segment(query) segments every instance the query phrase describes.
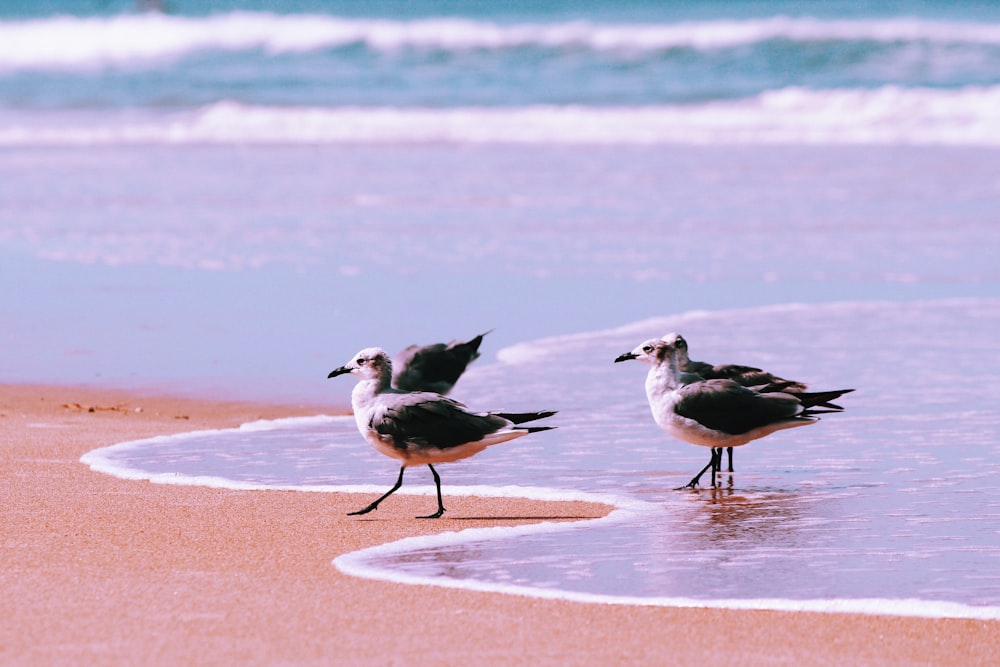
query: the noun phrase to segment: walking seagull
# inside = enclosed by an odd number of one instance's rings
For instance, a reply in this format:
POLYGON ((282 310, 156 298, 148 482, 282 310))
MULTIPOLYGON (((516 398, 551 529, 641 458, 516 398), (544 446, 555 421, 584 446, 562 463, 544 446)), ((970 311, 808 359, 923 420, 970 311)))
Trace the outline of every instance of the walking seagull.
POLYGON ((464 342, 453 341, 447 344, 440 343, 424 346, 411 345, 400 352, 393 361, 395 371, 392 383, 396 388, 406 391, 429 391, 444 395, 448 394, 470 363, 480 356, 478 351, 486 332, 464 342))
POLYGON ((654 420, 663 429, 682 441, 711 448, 711 460, 684 488, 694 488, 708 469, 712 468, 712 486, 716 486, 716 475, 720 470, 722 448, 740 446, 780 430, 812 424, 819 420, 815 415, 838 410, 815 407, 846 392, 819 392, 806 398, 779 391, 761 391, 741 385, 730 379, 704 379, 697 375, 679 371, 677 341, 650 339, 616 358, 615 362, 637 359, 651 366, 645 384, 647 396, 654 420))
MULTIPOLYGON (((842 407, 831 402, 843 394, 854 390, 846 390, 816 394, 807 394, 808 385, 799 381, 785 379, 755 367, 733 364, 714 365, 704 362, 690 359, 687 341, 679 333, 668 333, 661 338, 676 347, 677 366, 681 372, 695 374, 706 380, 713 379, 730 379, 745 387, 750 387, 762 392, 771 392, 778 391, 790 394, 803 400, 807 407, 813 406, 827 408, 831 411, 841 411, 842 407), (826 396, 826 400, 818 400, 816 396, 826 396)), ((727 447, 728 465, 728 472, 733 472, 733 447, 727 447)))
POLYGON ((361 349, 348 363, 329 373, 328 379, 350 372, 360 379, 352 392, 352 406, 358 430, 371 446, 379 452, 402 462, 396 483, 390 490, 366 507, 348 515, 362 515, 376 509, 381 502, 401 487, 405 469, 409 466, 427 464, 431 471, 436 485, 438 507, 435 513, 417 518, 439 518, 445 511, 442 500, 440 477, 432 464, 450 462, 470 457, 490 446, 529 434, 554 428, 546 426, 524 427, 520 424, 552 416, 557 413, 549 411, 524 413, 472 413, 459 402, 431 392, 408 392, 391 387, 392 364, 387 353, 379 347, 361 349))

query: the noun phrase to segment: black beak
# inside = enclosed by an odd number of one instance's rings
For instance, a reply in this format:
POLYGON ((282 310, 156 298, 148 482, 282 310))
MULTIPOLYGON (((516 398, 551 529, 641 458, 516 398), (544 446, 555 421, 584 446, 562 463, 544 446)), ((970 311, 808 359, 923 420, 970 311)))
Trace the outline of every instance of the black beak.
POLYGON ((619 355, 614 361, 616 363, 629 360, 635 359, 639 356, 633 352, 629 352, 619 355))
POLYGON ((328 378, 332 378, 343 374, 350 373, 351 369, 342 366, 334 370, 329 373, 328 378))

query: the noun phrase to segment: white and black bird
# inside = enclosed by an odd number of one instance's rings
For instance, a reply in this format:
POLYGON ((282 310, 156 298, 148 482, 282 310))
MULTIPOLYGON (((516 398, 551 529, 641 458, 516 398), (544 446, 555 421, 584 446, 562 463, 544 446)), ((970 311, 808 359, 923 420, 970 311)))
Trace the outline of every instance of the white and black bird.
POLYGON ((394 387, 406 391, 428 391, 444 395, 448 394, 469 365, 480 356, 479 348, 487 332, 464 342, 439 343, 423 346, 411 345, 398 353, 393 361, 394 373, 392 383, 394 387))
MULTIPOLYGON (((830 402, 853 389, 827 392, 807 392, 808 385, 802 382, 783 378, 756 367, 734 364, 713 365, 709 363, 690 359, 688 343, 679 333, 668 333, 661 339, 675 346, 678 369, 683 373, 695 374, 706 380, 715 379, 727 379, 732 380, 745 387, 749 387, 762 392, 784 392, 800 398, 806 407, 815 407, 826 408, 830 411, 843 411, 842 406, 830 402)), ((733 473, 733 447, 727 447, 728 463, 728 471, 733 473)))
POLYGON ((383 500, 400 488, 406 467, 425 464, 430 468, 436 485, 438 505, 437 512, 420 518, 438 518, 444 513, 440 477, 432 464, 450 462, 470 457, 490 446, 554 427, 544 426, 525 427, 520 424, 552 416, 555 412, 548 411, 524 413, 472 413, 461 403, 432 392, 409 392, 391 387, 392 364, 387 353, 380 347, 362 349, 347 363, 329 373, 329 379, 349 372, 360 379, 352 392, 352 405, 357 427, 367 442, 378 451, 401 462, 398 479, 390 490, 366 507, 350 514, 359 515, 375 510, 383 500))
POLYGON ((678 353, 676 342, 650 338, 635 349, 616 358, 615 362, 637 359, 650 366, 645 385, 648 400, 654 420, 663 429, 682 441, 711 448, 711 460, 684 488, 694 488, 706 470, 712 469, 712 486, 716 485, 716 476, 721 466, 722 447, 737 447, 780 430, 809 425, 818 421, 817 414, 840 411, 806 405, 813 400, 820 401, 831 400, 845 392, 817 392, 811 400, 781 391, 761 391, 742 385, 731 379, 704 379, 697 375, 681 371, 678 367, 678 353))

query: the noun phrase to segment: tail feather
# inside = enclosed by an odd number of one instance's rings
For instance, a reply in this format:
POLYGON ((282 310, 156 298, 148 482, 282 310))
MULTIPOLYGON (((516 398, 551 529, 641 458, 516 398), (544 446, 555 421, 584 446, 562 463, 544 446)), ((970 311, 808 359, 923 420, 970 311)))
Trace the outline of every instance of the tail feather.
POLYGON ((840 411, 844 409, 840 406, 831 402, 844 394, 854 391, 854 389, 846 389, 844 390, 838 390, 819 392, 790 392, 800 400, 803 406, 807 408, 818 407, 828 408, 831 411, 840 411))
POLYGON ((545 418, 558 414, 554 411, 538 411, 540 412, 518 413, 509 413, 495 412, 494 415, 510 421, 515 424, 520 424, 545 418))
POLYGON ((828 411, 843 411, 843 407, 831 401, 847 393, 854 391, 854 389, 850 389, 815 392, 805 392, 794 388, 794 383, 786 382, 771 382, 771 383, 749 387, 761 393, 786 393, 798 399, 805 408, 819 407, 828 409, 828 411))
POLYGON ((839 409, 834 410, 828 409, 818 409, 814 407, 805 409, 797 415, 797 417, 814 418, 817 415, 843 412, 839 409))
POLYGON ((523 427, 516 430, 522 430, 528 433, 533 433, 543 431, 552 430, 556 428, 551 426, 537 426, 533 427, 523 427))

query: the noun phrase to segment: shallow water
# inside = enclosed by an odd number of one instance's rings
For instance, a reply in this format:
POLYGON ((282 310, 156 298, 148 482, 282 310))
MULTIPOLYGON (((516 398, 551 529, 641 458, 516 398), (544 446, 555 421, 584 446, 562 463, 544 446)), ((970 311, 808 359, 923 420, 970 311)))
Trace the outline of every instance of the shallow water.
MULTIPOLYGON (((366 559, 365 565, 407 575, 478 581, 613 597, 715 599, 904 599, 1000 606, 1000 576, 992 565, 1000 554, 1000 418, 992 406, 997 393, 988 389, 998 369, 993 340, 1000 327, 1000 300, 960 300, 906 304, 868 303, 775 307, 664 317, 606 331, 527 343, 500 352, 501 363, 476 367, 454 392, 472 407, 558 408, 557 430, 498 446, 470 460, 441 467, 446 498, 454 486, 525 487, 615 495, 634 505, 628 519, 576 530, 417 548, 366 559), (707 451, 671 440, 651 422, 642 387, 645 366, 612 363, 613 357, 644 338, 678 329, 705 351, 725 348, 735 322, 747 345, 738 357, 797 378, 819 378, 818 388, 856 387, 858 391, 842 399, 847 412, 827 416, 810 428, 780 433, 736 450, 736 471, 716 489, 674 491, 704 464, 707 451)), ((106 456, 101 466, 136 468, 147 475, 218 477, 214 483, 322 487, 393 482, 394 464, 366 448, 349 417, 271 425, 271 430, 231 431, 168 439, 106 456)), ((411 469, 405 481, 432 493, 426 469, 411 469)))

